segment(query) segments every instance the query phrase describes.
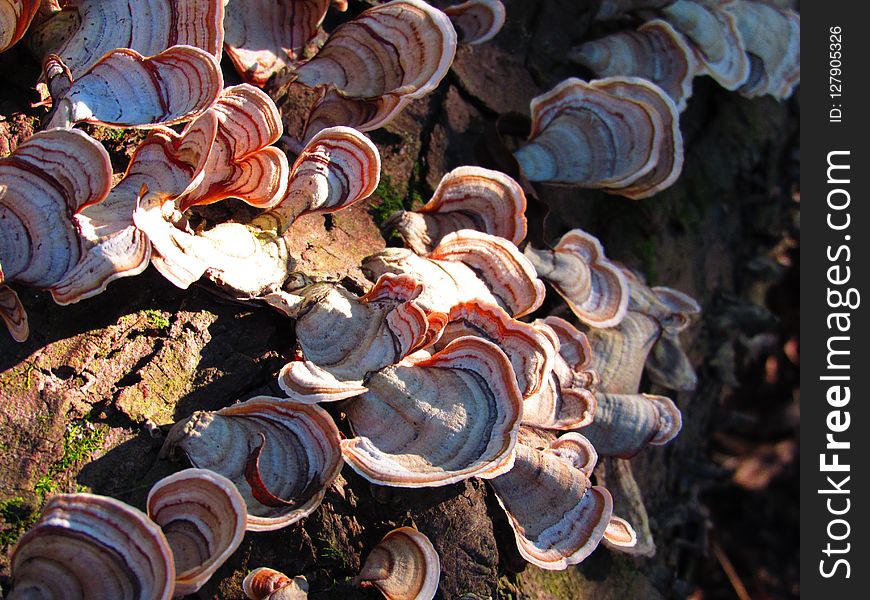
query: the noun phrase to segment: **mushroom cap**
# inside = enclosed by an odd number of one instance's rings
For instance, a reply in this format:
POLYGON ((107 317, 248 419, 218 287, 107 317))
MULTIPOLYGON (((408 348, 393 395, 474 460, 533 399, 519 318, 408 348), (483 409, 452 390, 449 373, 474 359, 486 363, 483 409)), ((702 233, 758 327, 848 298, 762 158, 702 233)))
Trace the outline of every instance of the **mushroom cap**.
POLYGON ((633 553, 633 549, 638 546, 638 538, 637 534, 629 522, 621 518, 613 515, 606 529, 602 542, 606 546, 611 549, 631 554, 633 553))
POLYGON ((647 394, 597 394, 598 403, 596 412, 592 423, 582 428, 580 432, 591 441, 600 455, 630 458, 637 454, 647 445, 663 445, 674 439, 681 429, 682 421, 680 411, 669 398, 647 394))
POLYGON ((251 571, 243 580, 243 591, 250 600, 307 600, 308 584, 305 576, 298 576, 291 579, 279 571, 266 567, 261 567, 251 571))
POLYGON ((29 326, 27 314, 16 292, 7 286, 0 284, 0 315, 13 339, 18 342, 25 342, 29 336, 29 326))
POLYGON ((175 595, 192 594, 199 590, 240 545, 244 535, 246 523, 246 503, 231 480, 215 472, 203 469, 187 469, 163 479, 153 486, 147 498, 148 517, 161 527, 171 548, 176 570, 175 595))
POLYGON ((120 600, 125 599, 148 600, 169 600, 173 595, 175 575, 172 553, 163 532, 141 512, 115 499, 89 494, 64 494, 50 497, 39 520, 17 543, 10 556, 12 588, 9 598, 46 598, 72 600, 120 600))
POLYGON ((643 24, 635 31, 623 31, 614 33, 597 40, 587 42, 571 51, 569 59, 587 67, 600 77, 623 76, 635 76, 651 81, 663 89, 675 102, 678 112, 683 111, 692 92, 692 82, 697 69, 697 59, 685 40, 666 20, 654 19, 643 24))
POLYGON ((367 383, 368 392, 350 401, 345 410, 356 437, 341 441, 344 460, 358 473, 373 483, 397 487, 426 487, 446 485, 472 477, 492 477, 511 468, 514 447, 522 411, 522 400, 510 362, 497 346, 481 338, 465 337, 456 340, 432 356, 410 357, 401 363, 373 374, 367 383))
POLYGON ((441 570, 439 557, 432 544, 426 536, 412 527, 401 527, 391 531, 371 550, 359 574, 354 580, 357 585, 376 587, 389 600, 431 600, 437 591, 441 570))
POLYGON ((304 518, 319 506, 327 488, 337 476, 342 466, 338 431, 331 417, 319 407, 265 396, 260 396, 215 412, 199 412, 175 425, 167 437, 163 452, 176 448, 183 450, 193 465, 220 473, 232 481, 238 488, 247 505, 247 531, 261 531, 279 529, 304 518))
POLYGON ((650 352, 661 336, 661 328, 653 317, 634 311, 628 311, 624 320, 615 327, 605 329, 589 328, 586 334, 592 348, 592 367, 600 374, 601 382, 600 392, 631 394, 639 391, 643 371, 650 352))
POLYGON ((285 69, 294 67, 304 60, 305 49, 317 40, 321 31, 320 26, 330 5, 330 0, 230 0, 226 6, 225 29, 225 50, 240 76, 249 83, 263 88, 273 75, 285 69))
POLYGON ((384 227, 394 227, 407 246, 420 255, 428 255, 447 234, 466 229, 473 229, 504 238, 517 245, 526 237, 527 228, 525 195, 517 182, 505 174, 475 166, 461 166, 444 175, 430 200, 415 212, 400 211, 389 218, 384 227))
POLYGON ((4 52, 16 43, 26 32, 40 5, 40 0, 1 0, 0 5, 0 52, 4 52))
POLYGON ((605 257, 603 247, 598 239, 580 229, 574 229, 565 234, 553 250, 536 250, 528 245, 525 250, 525 255, 532 263, 538 275, 550 282, 572 311, 581 321, 593 327, 601 328, 617 326, 628 312, 629 290, 628 282, 622 270, 605 257))
POLYGON ((724 8, 729 2, 711 2, 688 0, 677 0, 659 10, 673 27, 688 39, 699 63, 698 74, 708 74, 727 90, 736 90, 749 78, 749 61, 745 51, 745 44, 733 15, 724 8))
POLYGON ((129 48, 144 56, 153 56, 173 46, 186 45, 199 48, 220 59, 224 34, 224 0, 76 0, 75 3, 65 2, 64 12, 74 12, 77 18, 76 26, 54 51, 69 69, 74 79, 78 79, 105 55, 119 48, 129 48))
POLYGON ((488 41, 495 37, 504 25, 506 14, 505 8, 500 0, 468 0, 459 4, 449 6, 444 9, 444 13, 447 14, 457 32, 459 43, 470 44, 480 44, 488 41))
POLYGON ((577 467, 566 453, 550 449, 540 450, 517 443, 514 469, 491 481, 498 501, 507 514, 509 523, 514 531, 519 552, 528 561, 544 569, 562 570, 585 559, 597 546, 604 534, 611 517, 612 501, 609 491, 599 486, 592 486, 585 472, 577 467))
MULTIPOLYGON (((219 96, 223 87, 223 76, 215 56, 204 50, 192 46, 176 45, 148 58, 129 48, 118 48, 108 53, 73 81, 62 97, 57 98, 47 127, 69 127, 81 122, 124 128, 128 127, 149 128, 159 125, 170 125, 195 118, 209 108, 219 96)), ((63 64, 56 57, 47 63, 46 71, 50 73, 63 64)))

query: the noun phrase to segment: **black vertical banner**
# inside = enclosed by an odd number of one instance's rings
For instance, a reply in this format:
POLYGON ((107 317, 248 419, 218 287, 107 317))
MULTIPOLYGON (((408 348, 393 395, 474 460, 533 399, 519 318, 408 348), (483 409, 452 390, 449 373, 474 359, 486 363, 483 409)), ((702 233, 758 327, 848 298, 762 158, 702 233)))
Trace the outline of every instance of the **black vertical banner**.
POLYGON ((870 222, 870 138, 870 95, 867 82, 870 59, 870 35, 862 24, 866 3, 847 0, 803 2, 801 7, 802 73, 800 89, 801 119, 801 578, 801 593, 808 598, 860 599, 870 597, 870 532, 867 527, 870 483, 870 329, 866 315, 870 307, 870 245, 866 236, 870 222))

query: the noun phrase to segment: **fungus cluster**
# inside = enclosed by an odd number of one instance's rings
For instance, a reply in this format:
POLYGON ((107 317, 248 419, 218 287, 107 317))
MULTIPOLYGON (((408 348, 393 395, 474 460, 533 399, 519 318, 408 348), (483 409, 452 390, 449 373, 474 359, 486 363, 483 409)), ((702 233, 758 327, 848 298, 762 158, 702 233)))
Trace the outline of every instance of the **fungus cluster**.
MULTIPOLYGON (((641 391, 641 373, 670 390, 692 389, 697 379, 678 337, 701 307, 676 289, 652 287, 606 256, 599 239, 580 229, 567 232, 551 249, 528 244, 524 187, 503 173, 470 165, 446 173, 430 201, 417 211, 400 211, 386 221, 406 244, 370 255, 361 263, 370 285, 361 295, 333 282, 294 277, 287 230, 300 215, 338 211, 372 195, 381 176, 378 149, 362 132, 381 127, 412 101, 434 90, 453 62, 457 42, 483 43, 497 33, 506 18, 500 1, 474 0, 440 10, 420 0, 396 0, 376 5, 327 33, 320 27, 330 6, 343 11, 347 3, 334 0, 79 1, 40 14, 28 42, 42 59, 51 108, 40 131, 0 161, 0 314, 16 340, 28 338, 27 314, 9 283, 47 289, 61 305, 101 293, 113 279, 139 274, 149 264, 182 289, 203 278, 235 299, 271 306, 295 321, 297 354, 276 376, 285 397, 259 396, 213 412, 199 411, 172 426, 161 454, 182 455, 195 467, 166 478, 151 489, 146 515, 113 499, 83 494, 55 496, 12 554, 12 598, 30 596, 138 598, 164 598, 197 591, 238 546, 244 532, 281 529, 315 512, 345 463, 371 483, 400 488, 436 487, 476 478, 488 480, 526 561, 546 569, 564 569, 585 559, 601 543, 631 554, 655 550, 627 460, 646 447, 670 442, 680 431, 682 415, 673 400, 641 391), (317 90, 295 161, 275 145, 284 132, 271 92, 292 84, 317 90), (76 126, 86 123, 149 129, 116 183, 106 149, 76 126), (201 227, 190 209, 232 198, 247 202, 253 214, 201 227), (550 285, 576 321, 538 313, 550 285), (225 88, 218 60, 223 48, 246 83, 225 88), (109 587, 92 590, 82 586, 95 578, 109 587)), ((667 19, 579 48, 573 57, 607 77, 589 82, 571 78, 532 102, 532 134, 515 155, 526 179, 597 188, 631 198, 646 198, 674 183, 683 165, 679 118, 698 59, 710 73, 729 71, 734 60, 752 65, 739 83, 745 93, 783 95, 795 82, 792 14, 750 1, 648 1, 642 6, 667 19), (770 38, 763 35, 760 18, 772 19, 770 38)), ((432 598, 441 568, 432 544, 418 531, 404 526, 389 533, 371 552, 354 584, 377 587, 387 598, 432 598)), ((306 598, 308 583, 262 566, 245 577, 244 592, 251 599, 306 598)), ((0 48, 20 40, 35 13, 34 3, 18 1, 0 19, 0 48)), ((601 18, 636 7, 625 2, 603 2, 601 18)))

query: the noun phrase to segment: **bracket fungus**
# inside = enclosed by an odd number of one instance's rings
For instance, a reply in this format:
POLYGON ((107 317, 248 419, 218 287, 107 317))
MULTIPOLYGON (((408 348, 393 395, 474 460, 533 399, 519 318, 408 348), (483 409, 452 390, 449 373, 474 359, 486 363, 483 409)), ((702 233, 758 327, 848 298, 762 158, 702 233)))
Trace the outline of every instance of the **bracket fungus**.
POLYGON ((479 44, 489 41, 499 33, 505 23, 506 13, 503 3, 499 0, 467 0, 467 1, 444 8, 444 13, 448 15, 458 34, 458 42, 466 44, 479 44))
MULTIPOLYGON (((55 129, 35 134, 19 145, 13 154, 0 160, 0 288, 13 282, 52 291, 79 263, 83 250, 76 215, 88 206, 103 201, 111 186, 111 167, 108 155, 100 144, 82 132, 55 129)), ((2 311, 13 338, 23 342, 28 336, 26 315, 16 295, 7 291, 3 296, 2 311)), ((67 299, 61 293, 56 299, 61 302, 67 299)))
POLYGON ((612 77, 588 82, 574 78, 567 79, 545 94, 536 97, 531 101, 532 128, 527 142, 514 153, 526 177, 532 181, 545 181, 594 188, 636 199, 644 198, 667 187, 675 181, 682 167, 682 138, 679 132, 677 107, 662 89, 653 83, 636 77, 612 77))
POLYGON ((346 125, 368 130, 388 124, 411 100, 419 98, 434 90, 446 74, 455 56, 457 40, 456 33, 447 15, 421 0, 395 0, 367 9, 356 18, 341 25, 332 32, 321 50, 309 61, 297 68, 292 76, 303 85, 313 88, 324 85, 336 91, 323 97, 331 106, 315 108, 320 116, 309 121, 306 136, 316 132, 311 122, 317 121, 319 127, 330 125, 346 125), (346 120, 329 122, 329 115, 339 114, 346 120))
POLYGON ((598 77, 635 76, 650 80, 664 90, 674 101, 679 112, 683 112, 692 93, 692 82, 697 70, 697 63, 694 53, 685 40, 667 21, 656 19, 643 24, 635 31, 618 32, 597 40, 587 42, 571 51, 569 58, 593 71, 598 77))
POLYGON ((591 485, 589 475, 595 461, 581 460, 583 466, 578 466, 575 461, 579 457, 595 457, 595 450, 580 434, 568 433, 568 440, 581 448, 570 453, 555 443, 541 450, 519 442, 515 447, 516 457, 514 467, 509 472, 491 480, 498 501, 507 514, 510 525, 514 531, 519 552, 529 562, 544 569, 560 570, 584 560, 599 544, 611 519, 612 501, 610 494, 604 487, 591 485))
POLYGON ((750 72, 739 91, 743 96, 754 97, 769 94, 779 100, 789 97, 800 80, 800 17, 795 11, 780 9, 761 2, 742 0, 736 0, 724 5, 724 10, 735 17, 750 63, 750 72))
POLYGON ((199 47, 219 60, 221 52, 224 34, 224 0, 78 0, 65 3, 62 10, 55 11, 37 26, 34 34, 37 38, 35 46, 47 53, 57 54, 70 71, 73 78, 78 79, 103 57, 119 48, 127 48, 146 56, 156 55, 173 46, 181 45, 199 47), (74 25, 64 32, 69 21, 74 25))
POLYGON ((416 211, 400 211, 392 215, 384 224, 384 229, 394 228, 402 238, 406 246, 419 255, 426 256, 435 248, 446 235, 464 229, 471 229, 504 238, 517 245, 525 239, 527 231, 525 194, 517 182, 505 174, 475 166, 463 166, 453 170, 443 176, 431 199, 416 211))
POLYGON ((482 338, 464 337, 456 340, 432 356, 410 357, 399 364, 374 373, 367 382, 368 392, 348 401, 344 408, 356 437, 341 442, 344 459, 358 473, 373 483, 397 487, 430 487, 447 485, 473 477, 491 478, 509 470, 513 463, 513 450, 522 413, 522 400, 510 362, 497 346, 482 338))
POLYGON ((322 43, 322 32, 320 26, 331 4, 330 0, 229 0, 226 4, 225 29, 225 49, 237 71, 244 80, 259 87, 264 87, 273 75, 285 69, 292 69, 305 60, 307 52, 316 51, 318 42, 322 43))
POLYGON ((12 585, 9 599, 42 598, 73 600, 168 600, 173 596, 175 573, 172 553, 162 530, 141 512, 115 499, 89 494, 64 494, 50 497, 37 524, 19 540, 10 557, 12 585))
POLYGON ((289 274, 291 264, 283 234, 301 214, 332 212, 348 206, 370 195, 379 183, 380 158, 376 147, 357 131, 342 126, 322 131, 309 142, 290 170, 286 194, 275 206, 246 223, 221 223, 202 232, 195 232, 185 225, 172 199, 167 200, 162 195, 148 194, 141 198, 133 216, 137 226, 149 236, 154 250, 151 262, 162 274, 179 287, 186 288, 204 275, 235 296, 243 299, 259 297, 279 290, 289 274))
POLYGON ((199 412, 175 424, 167 437, 162 453, 181 449, 195 467, 209 469, 229 478, 238 488, 247 505, 247 531, 263 531, 283 528, 307 516, 320 505, 327 488, 338 475, 342 465, 338 431, 331 417, 320 407, 259 395, 247 401, 213 412, 199 412))
POLYGON ((639 452, 647 445, 664 445, 674 439, 682 427, 682 413, 668 397, 645 394, 612 394, 602 393, 597 395, 597 407, 593 421, 579 430, 591 441, 599 455, 631 458, 639 452))
POLYGON ((390 248, 364 259, 363 268, 368 277, 375 278, 385 273, 410 274, 425 285, 424 290, 417 301, 425 311, 448 313, 453 306, 462 302, 477 300, 499 306, 516 318, 528 314, 542 305, 545 292, 544 284, 539 280, 531 263, 512 243, 502 238, 471 230, 462 230, 446 235, 426 259, 406 249, 390 248))
POLYGON ((266 567, 261 567, 251 571, 244 579, 242 587, 245 594, 249 600, 308 600, 308 584, 305 576, 298 576, 291 579, 279 571, 266 567))
POLYGON ((41 0, 0 0, 0 52, 4 52, 11 47, 24 36, 39 7, 41 0))
POLYGON ((296 337, 304 359, 292 361, 284 366, 278 376, 279 387, 294 400, 306 402, 335 401, 358 395, 366 391, 363 381, 367 374, 397 363, 428 342, 429 324, 428 316, 415 302, 423 287, 408 275, 383 275, 365 296, 357 297, 339 286, 328 284, 315 284, 300 290, 299 295, 277 294, 266 296, 268 301, 290 316, 296 316, 296 337))
POLYGON ((370 552, 358 576, 354 579, 354 583, 362 587, 375 587, 389 600, 431 600, 437 592, 441 569, 439 557, 432 544, 425 535, 410 527, 400 527, 389 532, 370 552))
POLYGON ((148 58, 129 48, 119 48, 109 52, 75 79, 59 57, 51 55, 46 61, 44 69, 52 93, 53 108, 47 119, 47 128, 60 127, 70 128, 81 121, 111 127, 134 127, 147 128, 159 125, 169 125, 189 120, 206 111, 219 96, 223 87, 223 76, 215 56, 201 49, 191 46, 177 45, 148 58))
POLYGON ((180 596, 197 592, 241 544, 246 524, 246 504, 233 482, 219 474, 205 469, 188 469, 162 479, 153 486, 148 495, 147 502, 148 517, 161 527, 172 552, 176 574, 174 595, 180 596))
POLYGON ((580 229, 574 229, 564 234, 553 250, 536 250, 530 245, 526 246, 524 253, 534 267, 539 276, 548 281, 565 301, 574 314, 583 322, 593 327, 602 328, 616 326, 625 316, 628 308, 629 298, 628 282, 621 269, 605 257, 603 247, 598 239, 580 229))

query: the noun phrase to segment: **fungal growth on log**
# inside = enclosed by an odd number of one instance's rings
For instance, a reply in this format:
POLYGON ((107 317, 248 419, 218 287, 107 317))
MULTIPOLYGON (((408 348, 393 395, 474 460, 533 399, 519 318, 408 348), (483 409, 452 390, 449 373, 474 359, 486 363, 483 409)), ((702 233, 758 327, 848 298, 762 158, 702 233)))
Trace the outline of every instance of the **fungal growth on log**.
MULTIPOLYGON (((617 0, 527 3, 515 0, 0 0, 0 198, 0 315, 10 335, 0 336, 0 437, 7 453, 0 481, 0 597, 160 600, 185 596, 271 600, 382 595, 392 599, 545 598, 549 587, 595 598, 632 588, 639 597, 704 595, 684 581, 712 556, 726 566, 727 527, 716 528, 714 552, 707 547, 714 522, 702 499, 726 470, 717 454, 758 444, 718 430, 713 415, 748 428, 752 419, 725 409, 745 372, 763 372, 764 390, 783 387, 799 352, 757 324, 744 327, 721 308, 738 295, 779 299, 769 283, 791 268, 799 234, 768 229, 795 223, 796 201, 772 203, 797 183, 779 174, 797 153, 792 121, 800 106, 785 103, 800 83, 800 16, 788 0, 617 0), (740 248, 752 261, 723 256, 722 248, 740 248), (613 556, 574 568, 596 552, 613 556), (762 155, 779 162, 761 171, 762 155)), ((774 463, 766 441, 752 475, 774 463)), ((790 467, 777 453, 776 474, 790 467)))

